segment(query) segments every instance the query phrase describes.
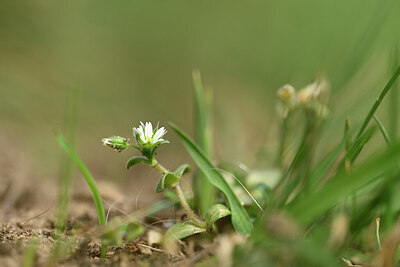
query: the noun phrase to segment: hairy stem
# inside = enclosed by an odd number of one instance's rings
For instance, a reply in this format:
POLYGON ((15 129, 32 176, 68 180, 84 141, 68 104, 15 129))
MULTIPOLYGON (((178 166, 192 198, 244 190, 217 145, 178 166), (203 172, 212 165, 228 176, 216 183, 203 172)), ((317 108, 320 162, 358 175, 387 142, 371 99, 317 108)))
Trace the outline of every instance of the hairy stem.
POLYGON ((184 194, 179 184, 178 184, 174 186, 173 189, 177 195, 180 201, 180 203, 182 207, 185 211, 190 219, 192 219, 194 223, 200 227, 205 228, 206 228, 206 223, 197 216, 192 210, 186 200, 184 196, 184 194))
MULTIPOLYGON (((178 185, 173 186, 173 190, 174 190, 179 200, 182 207, 185 211, 189 218, 198 226, 204 228, 206 228, 206 223, 196 215, 189 205, 179 184, 176 184, 178 185)), ((162 174, 164 174, 168 172, 168 170, 156 161, 153 165, 154 168, 162 174)))

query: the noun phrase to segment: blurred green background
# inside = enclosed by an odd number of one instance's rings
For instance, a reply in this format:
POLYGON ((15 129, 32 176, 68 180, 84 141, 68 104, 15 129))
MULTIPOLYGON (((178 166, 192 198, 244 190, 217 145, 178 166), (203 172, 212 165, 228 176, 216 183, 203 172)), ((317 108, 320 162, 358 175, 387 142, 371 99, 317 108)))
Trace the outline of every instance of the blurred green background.
MULTIPOLYGON (((102 0, 56 1, 37 0, 33 1, 0 1, 0 133, 2 150, 20 150, 35 168, 33 176, 51 177, 57 174, 61 153, 54 138, 53 129, 64 122, 68 91, 72 88, 81 88, 78 140, 78 151, 96 177, 123 182, 134 173, 124 170, 129 151, 119 154, 103 147, 100 141, 102 137, 117 135, 132 137, 132 128, 140 121, 150 121, 164 125, 171 120, 191 134, 193 126, 192 103, 193 93, 191 73, 194 68, 201 71, 204 84, 212 89, 214 96, 215 158, 236 162, 241 161, 253 166, 270 164, 259 159, 260 150, 268 157, 277 151, 279 120, 276 113, 276 89, 289 82, 299 89, 311 82, 319 75, 324 74, 332 85, 330 113, 321 142, 324 151, 341 137, 345 118, 349 116, 353 124, 357 125, 393 72, 394 59, 393 52, 398 44, 400 20, 400 1, 369 0, 305 1, 109 1, 102 0)), ((160 149, 160 157, 172 168, 189 157, 171 130, 166 137, 173 143, 160 149)), ((387 122, 385 108, 381 108, 378 114, 387 122)), ((375 136, 377 144, 383 143, 381 136, 375 136)))

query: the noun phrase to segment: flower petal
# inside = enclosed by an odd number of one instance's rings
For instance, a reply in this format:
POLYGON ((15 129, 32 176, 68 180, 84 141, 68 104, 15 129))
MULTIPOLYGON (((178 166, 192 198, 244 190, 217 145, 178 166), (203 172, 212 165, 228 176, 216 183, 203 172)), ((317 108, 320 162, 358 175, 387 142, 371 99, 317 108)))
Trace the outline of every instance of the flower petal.
POLYGON ((154 134, 153 139, 154 142, 158 142, 162 136, 163 137, 166 133, 167 132, 166 129, 164 127, 160 127, 162 128, 158 129, 156 133, 154 134))
POLYGON ((153 128, 151 122, 146 122, 145 127, 144 133, 145 135, 146 140, 151 140, 151 138, 153 135, 153 128))

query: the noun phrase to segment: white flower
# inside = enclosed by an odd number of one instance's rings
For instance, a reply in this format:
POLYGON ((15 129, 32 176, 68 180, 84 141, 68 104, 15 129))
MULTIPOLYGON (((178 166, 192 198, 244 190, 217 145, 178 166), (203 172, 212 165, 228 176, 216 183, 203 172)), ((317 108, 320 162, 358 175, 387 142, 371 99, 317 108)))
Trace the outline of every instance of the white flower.
POLYGON ((151 122, 146 122, 144 125, 141 121, 140 126, 136 128, 133 128, 133 133, 136 138, 138 145, 146 145, 154 146, 163 142, 164 142, 163 136, 168 132, 166 130, 163 126, 159 129, 153 129, 151 122))

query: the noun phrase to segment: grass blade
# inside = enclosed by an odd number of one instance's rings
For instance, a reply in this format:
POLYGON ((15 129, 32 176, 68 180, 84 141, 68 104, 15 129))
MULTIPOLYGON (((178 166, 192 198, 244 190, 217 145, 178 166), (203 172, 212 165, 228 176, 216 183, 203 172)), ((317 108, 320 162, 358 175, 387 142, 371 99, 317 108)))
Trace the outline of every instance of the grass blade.
POLYGON ((391 140, 385 128, 382 123, 376 115, 373 116, 373 117, 379 128, 388 146, 390 146, 391 142, 391 140))
POLYGON ((373 159, 368 161, 363 164, 356 170, 347 175, 343 173, 338 174, 325 184, 326 185, 319 190, 305 198, 295 203, 290 203, 287 207, 287 211, 302 224, 306 225, 325 212, 345 197, 349 195, 375 179, 384 172, 391 170, 396 170, 398 164, 398 160, 400 156, 400 144, 396 144, 391 148, 373 159))
MULTIPOLYGON (((391 140, 395 141, 397 137, 398 124, 399 104, 399 84, 398 82, 392 86, 396 87, 391 91, 390 99, 389 114, 390 123, 389 126, 389 131, 391 139, 391 140)), ((395 69, 396 66, 399 65, 399 55, 398 46, 394 49, 393 56, 393 64, 392 68, 395 69)))
MULTIPOLYGON (((194 96, 194 103, 195 111, 194 115, 195 129, 195 139, 199 146, 207 157, 210 158, 212 153, 212 144, 211 107, 211 96, 210 92, 204 90, 201 79, 200 72, 194 70, 193 74, 194 96)), ((201 215, 205 216, 208 210, 214 202, 214 191, 212 186, 205 175, 200 170, 196 175, 194 181, 195 187, 195 199, 198 205, 201 215)))
POLYGON ((371 119, 387 93, 391 88, 396 81, 400 74, 400 66, 398 66, 395 72, 380 94, 368 113, 361 126, 359 131, 358 132, 356 137, 358 137, 363 133, 371 119))
POLYGON ((37 250, 38 240, 35 238, 34 238, 30 240, 26 248, 22 257, 21 267, 32 267, 36 265, 35 262, 36 262, 37 254, 37 250))
MULTIPOLYGON (((58 143, 71 158, 75 163, 79 169, 86 181, 92 193, 98 217, 99 225, 106 225, 106 218, 101 196, 99 192, 94 179, 91 174, 87 168, 81 160, 61 134, 57 138, 58 143)), ((104 258, 106 253, 106 248, 102 243, 101 252, 101 257, 104 258)))
POLYGON ((212 185, 213 185, 223 192, 226 197, 230 207, 232 213, 231 220, 232 218, 232 223, 237 232, 243 234, 247 234, 252 231, 253 227, 248 214, 234 193, 231 188, 222 176, 215 168, 205 155, 201 149, 184 133, 174 124, 170 123, 170 125, 173 129, 178 135, 181 139, 184 145, 193 159, 212 185))
POLYGON ((101 225, 105 225, 106 223, 105 214, 103 206, 101 197, 96 185, 95 181, 88 169, 80 159, 78 155, 76 154, 62 135, 59 135, 57 139, 58 143, 71 158, 75 163, 79 169, 86 181, 92 193, 97 212, 99 224, 101 225))
POLYGON ((348 151, 345 157, 345 160, 349 160, 351 164, 352 163, 355 161, 361 152, 365 145, 370 139, 374 133, 376 129, 374 127, 369 129, 355 140, 348 150, 348 151))
MULTIPOLYGON (((64 231, 67 218, 68 206, 71 191, 73 182, 73 174, 75 170, 73 163, 71 158, 65 155, 63 155, 61 163, 59 195, 58 199, 57 214, 56 229, 61 232, 64 231)), ((79 109, 80 89, 73 89, 69 90, 66 103, 66 109, 65 128, 66 136, 71 143, 71 148, 75 148, 77 128, 78 124, 79 109)))
MULTIPOLYGON (((338 159, 343 151, 347 143, 348 138, 346 135, 345 138, 338 144, 336 148, 327 155, 310 174, 308 183, 311 190, 313 190, 321 180, 325 176, 332 166, 338 159)), ((293 201, 294 202, 298 201, 298 200, 306 195, 308 191, 302 190, 298 194, 293 201)))

